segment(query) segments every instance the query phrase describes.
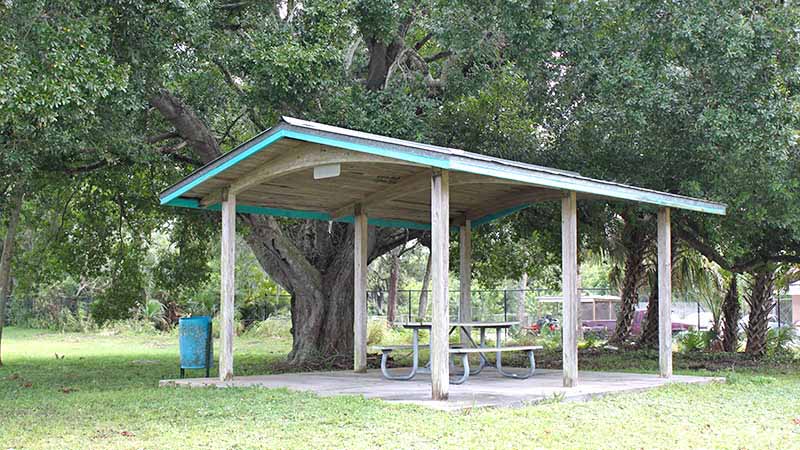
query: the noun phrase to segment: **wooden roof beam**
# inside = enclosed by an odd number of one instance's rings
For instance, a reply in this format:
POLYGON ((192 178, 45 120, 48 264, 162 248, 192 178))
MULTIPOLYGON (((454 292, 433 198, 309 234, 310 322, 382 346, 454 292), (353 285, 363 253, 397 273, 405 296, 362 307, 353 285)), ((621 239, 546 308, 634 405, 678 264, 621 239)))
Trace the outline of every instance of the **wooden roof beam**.
MULTIPOLYGON (((291 151, 272 160, 236 179, 228 188, 229 193, 237 194, 253 186, 293 173, 326 164, 359 163, 384 163, 414 165, 409 163, 367 153, 357 152, 313 144, 296 151, 291 151)), ((222 189, 208 194, 201 199, 200 205, 204 207, 220 202, 222 189)))
POLYGON ((519 206, 526 205, 538 202, 556 200, 560 199, 564 196, 563 191, 540 188, 532 188, 526 190, 503 194, 485 202, 485 206, 466 211, 461 215, 454 219, 452 225, 457 226, 464 224, 466 220, 476 220, 488 215, 519 206))
POLYGON ((336 207, 330 211, 332 220, 354 214, 355 207, 360 204, 363 209, 367 209, 371 206, 396 199, 412 193, 431 188, 430 186, 432 171, 426 169, 401 179, 396 183, 382 190, 371 193, 358 200, 347 203, 336 207))
MULTIPOLYGON (((329 211, 333 220, 352 215, 356 204, 361 204, 364 209, 404 197, 412 194, 430 189, 430 178, 433 173, 433 170, 423 170, 402 179, 383 190, 372 193, 360 199, 340 205, 329 211)), ((526 183, 463 173, 457 173, 451 172, 450 186, 456 186, 474 184, 496 184, 530 186, 526 183)))

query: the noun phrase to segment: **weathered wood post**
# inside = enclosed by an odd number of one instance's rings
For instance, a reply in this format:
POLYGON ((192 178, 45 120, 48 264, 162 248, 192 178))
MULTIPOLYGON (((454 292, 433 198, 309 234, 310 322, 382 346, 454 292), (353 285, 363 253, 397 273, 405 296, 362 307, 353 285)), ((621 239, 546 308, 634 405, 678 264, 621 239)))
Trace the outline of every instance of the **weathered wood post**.
POLYGON ((432 174, 431 185, 431 257, 432 310, 431 349, 430 353, 432 389, 432 400, 447 400, 449 391, 449 312, 448 279, 449 257, 449 175, 447 171, 437 171, 432 174))
MULTIPOLYGON (((471 264, 472 256, 471 233, 471 220, 466 220, 464 224, 459 227, 459 277, 460 281, 459 286, 460 291, 459 304, 459 321, 464 322, 468 322, 472 320, 471 298, 471 264)), ((462 342, 466 342, 466 331, 462 330, 462 342)))
POLYGON ((361 205, 356 205, 354 219, 354 371, 358 373, 364 373, 367 369, 366 355, 367 331, 367 304, 366 299, 367 277, 368 226, 368 219, 366 213, 362 209, 361 205))
POLYGON ((562 200, 562 274, 563 308, 562 341, 563 353, 563 387, 575 387, 578 383, 578 364, 577 351, 578 313, 579 299, 577 283, 577 215, 576 192, 569 192, 562 200))
POLYGON ((659 369, 661 377, 668 378, 672 376, 672 337, 671 304, 671 227, 670 208, 660 208, 658 212, 657 228, 658 262, 658 303, 659 325, 659 369))
POLYGON ((221 239, 221 324, 220 337, 219 376, 221 381, 229 381, 233 379, 233 353, 234 319, 235 276, 236 206, 236 197, 234 193, 224 192, 222 196, 221 209, 222 228, 221 239))

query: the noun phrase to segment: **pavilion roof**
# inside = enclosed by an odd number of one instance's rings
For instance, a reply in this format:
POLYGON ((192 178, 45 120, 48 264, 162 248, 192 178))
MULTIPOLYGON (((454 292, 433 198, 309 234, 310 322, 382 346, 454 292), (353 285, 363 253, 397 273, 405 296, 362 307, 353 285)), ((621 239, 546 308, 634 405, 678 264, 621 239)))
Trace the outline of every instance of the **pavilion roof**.
POLYGON ((585 177, 577 173, 502 159, 456 149, 402 140, 283 116, 279 123, 197 170, 160 194, 160 202, 165 205, 214 210, 219 210, 223 190, 236 191, 238 212, 324 220, 352 221, 353 208, 357 203, 364 206, 372 224, 426 229, 430 221, 430 170, 446 170, 450 172, 450 206, 451 222, 470 220, 476 226, 523 208, 535 202, 560 199, 567 191, 575 191, 579 197, 632 201, 651 205, 725 215, 726 205, 720 203, 585 177), (322 178, 315 176, 315 169, 326 165, 332 172, 322 178))

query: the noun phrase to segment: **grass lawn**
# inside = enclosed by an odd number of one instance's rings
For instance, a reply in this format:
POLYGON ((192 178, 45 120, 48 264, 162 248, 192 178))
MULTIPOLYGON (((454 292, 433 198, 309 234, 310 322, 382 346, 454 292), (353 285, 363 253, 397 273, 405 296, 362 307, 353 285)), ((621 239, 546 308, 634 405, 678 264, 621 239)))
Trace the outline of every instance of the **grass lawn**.
MULTIPOLYGON (((729 383, 698 386, 675 385, 643 393, 613 396, 585 403, 551 403, 517 409, 485 409, 454 413, 436 412, 418 407, 389 405, 379 401, 352 397, 320 398, 310 394, 252 388, 216 389, 157 388, 158 379, 177 377, 177 338, 173 336, 113 336, 60 333, 10 328, 5 333, 3 344, 5 365, 0 371, 0 448, 194 448, 198 447, 271 448, 533 448, 537 447, 580 448, 800 448, 800 376, 795 367, 743 372, 723 372, 729 383)), ((269 373, 272 365, 282 360, 291 343, 277 338, 267 342, 250 338, 237 339, 236 364, 237 374, 269 373)), ((705 374, 698 371, 684 371, 680 373, 705 374)))

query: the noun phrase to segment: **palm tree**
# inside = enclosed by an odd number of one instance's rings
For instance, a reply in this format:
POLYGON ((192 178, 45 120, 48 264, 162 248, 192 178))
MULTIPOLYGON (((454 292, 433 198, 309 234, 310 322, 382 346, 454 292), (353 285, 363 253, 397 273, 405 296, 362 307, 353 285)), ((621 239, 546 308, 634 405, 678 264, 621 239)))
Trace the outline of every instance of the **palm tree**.
MULTIPOLYGON (((620 343, 628 340, 632 329, 633 315, 639 300, 639 292, 646 284, 649 288, 648 305, 641 337, 638 343, 644 346, 657 346, 658 326, 658 302, 657 257, 653 231, 652 216, 627 213, 618 216, 617 224, 608 228, 607 240, 599 253, 590 253, 590 258, 602 257, 612 268, 609 274, 609 282, 620 289, 621 304, 614 335, 612 341, 620 343)), ((722 288, 726 275, 718 265, 708 260, 693 249, 674 238, 672 244, 673 288, 676 293, 695 295, 712 313, 715 331, 719 332, 721 320, 722 288)))
POLYGON ((775 270, 768 268, 764 268, 752 274, 750 278, 750 288, 745 296, 745 300, 749 308, 748 322, 745 328, 747 338, 747 342, 745 352, 751 356, 760 357, 766 354, 767 334, 769 327, 769 316, 775 304, 771 301, 774 287, 775 277, 775 270))
POLYGON ((637 214, 627 210, 618 216, 617 227, 610 226, 605 248, 603 250, 604 258, 608 260, 614 268, 611 272, 612 277, 618 278, 609 281, 617 281, 620 288, 621 305, 614 334, 611 338, 612 342, 621 343, 626 341, 630 336, 632 328, 634 313, 639 300, 639 291, 645 279, 647 252, 653 242, 652 223, 652 217, 637 214))
MULTIPOLYGON (((727 275, 722 268, 679 241, 673 239, 672 262, 673 271, 672 273, 673 291, 679 295, 686 297, 690 296, 696 298, 699 303, 712 314, 712 329, 718 337, 720 333, 723 297, 722 295, 727 275)), ((646 261, 650 289, 648 307, 643 330, 638 343, 642 346, 655 347, 658 342, 658 292, 657 263, 656 258, 652 257, 646 261)))
POLYGON ((722 343, 724 352, 736 352, 738 349, 738 338, 739 322, 741 318, 741 305, 738 293, 738 288, 737 286, 738 274, 732 273, 729 280, 728 287, 722 309, 723 321, 723 327, 722 343))

